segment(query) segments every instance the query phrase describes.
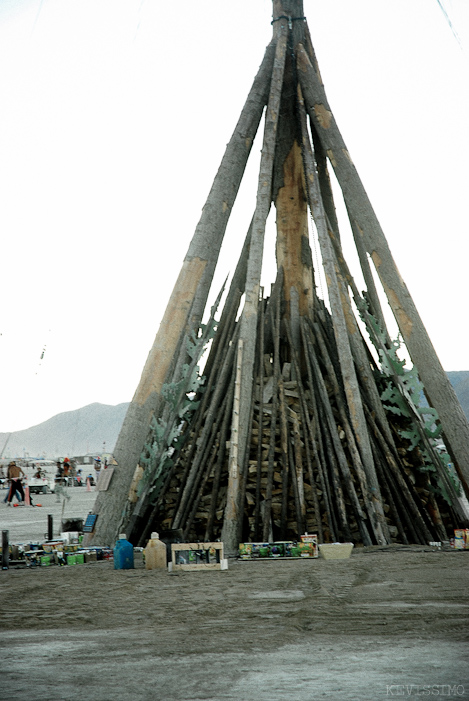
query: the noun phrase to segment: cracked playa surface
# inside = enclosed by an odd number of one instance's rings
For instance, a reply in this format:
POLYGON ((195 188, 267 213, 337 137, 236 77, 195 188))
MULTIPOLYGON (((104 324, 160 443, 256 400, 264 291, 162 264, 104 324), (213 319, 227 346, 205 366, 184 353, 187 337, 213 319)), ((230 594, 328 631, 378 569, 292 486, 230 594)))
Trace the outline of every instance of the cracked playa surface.
POLYGON ((94 698, 103 701, 137 700, 180 701, 206 700, 307 701, 320 698, 362 700, 423 695, 469 697, 469 603, 468 586, 469 552, 431 551, 427 548, 394 546, 388 549, 356 549, 349 560, 308 560, 243 562, 230 560, 228 571, 187 572, 175 574, 146 570, 137 561, 135 570, 115 571, 111 562, 100 562, 74 567, 2 571, 0 628, 2 699, 71 701, 94 698))

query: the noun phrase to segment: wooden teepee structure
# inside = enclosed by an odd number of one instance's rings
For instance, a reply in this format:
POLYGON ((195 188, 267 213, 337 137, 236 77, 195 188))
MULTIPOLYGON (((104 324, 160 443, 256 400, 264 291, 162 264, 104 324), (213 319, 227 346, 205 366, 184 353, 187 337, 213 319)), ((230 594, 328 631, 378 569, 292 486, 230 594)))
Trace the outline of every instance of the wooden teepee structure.
POLYGON ((234 553, 239 541, 293 538, 306 530, 318 533, 321 541, 345 539, 364 544, 445 540, 450 528, 467 523, 463 494, 469 483, 469 426, 397 267, 327 101, 304 13, 302 0, 273 0, 273 36, 221 163, 122 428, 115 450, 117 465, 109 490, 100 492, 94 509, 98 516, 93 542, 110 544, 122 530, 135 544, 144 543, 152 530, 177 532, 185 541, 223 539, 228 553, 234 553), (255 212, 222 311, 219 296, 207 324, 201 324, 223 237, 264 108, 265 124, 255 212), (328 170, 331 166, 341 187, 367 291, 360 294, 344 258, 328 170), (265 226, 272 202, 276 208, 278 273, 268 297, 260 286, 265 226), (405 371, 387 331, 371 267, 376 270, 413 363, 413 369, 405 371), (308 231, 309 213, 316 228, 328 290, 328 307, 317 294, 308 231), (210 346, 202 376, 198 363, 206 345, 210 346), (435 439, 442 436, 448 452, 438 453, 435 439), (420 407, 423 388, 428 404, 420 407))

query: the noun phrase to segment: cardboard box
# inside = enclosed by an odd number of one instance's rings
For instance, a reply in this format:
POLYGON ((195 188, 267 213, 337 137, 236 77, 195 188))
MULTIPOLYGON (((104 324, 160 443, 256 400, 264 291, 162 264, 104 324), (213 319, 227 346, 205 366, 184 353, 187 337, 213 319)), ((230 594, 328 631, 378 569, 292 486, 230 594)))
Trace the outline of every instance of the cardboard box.
POLYGON ((325 544, 319 544, 319 552, 321 556, 325 559, 345 559, 349 558, 354 547, 353 543, 329 543, 325 544))
POLYGON ((318 539, 317 534, 309 534, 307 533, 299 537, 301 542, 297 545, 300 547, 300 556, 304 556, 302 550, 303 545, 310 545, 310 556, 316 558, 318 557, 318 539))
MULTIPOLYGON (((223 543, 219 542, 205 543, 171 543, 171 570, 195 571, 199 570, 222 569, 223 551, 223 543)), ((223 569, 227 569, 226 564, 224 562, 223 569)))
POLYGON ((300 557, 305 558, 310 558, 317 557, 315 545, 312 543, 305 543, 300 541, 297 545, 297 549, 300 557))
POLYGON ((270 545, 270 557, 276 558, 285 556, 285 542, 275 542, 271 544, 270 545))
POLYGON ((238 551, 240 559, 251 559, 252 555, 252 543, 241 543, 240 542, 238 551))
POLYGON ((261 542, 257 543, 252 543, 252 558, 262 558, 269 557, 270 553, 270 547, 269 543, 261 542))
POLYGON ((454 548, 462 550, 468 548, 469 546, 467 539, 467 529, 454 529, 454 548))
POLYGON ((85 563, 92 562, 97 562, 97 555, 96 551, 87 551, 84 553, 84 557, 85 563))
POLYGON ((58 549, 62 550, 63 548, 63 541, 57 540, 53 540, 55 541, 48 541, 42 544, 42 548, 44 552, 51 553, 58 549))
POLYGON ((285 545, 285 556, 288 557, 300 557, 301 553, 300 554, 300 549, 298 544, 295 540, 290 542, 286 542, 285 545))

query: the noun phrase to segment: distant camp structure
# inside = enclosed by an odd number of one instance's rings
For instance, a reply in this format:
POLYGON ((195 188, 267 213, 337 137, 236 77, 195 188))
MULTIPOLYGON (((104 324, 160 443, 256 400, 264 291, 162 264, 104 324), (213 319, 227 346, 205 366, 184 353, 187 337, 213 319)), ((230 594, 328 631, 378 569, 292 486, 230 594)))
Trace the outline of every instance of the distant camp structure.
POLYGON ((239 542, 295 539, 303 532, 318 533, 319 542, 351 541, 357 544, 422 543, 447 539, 453 528, 468 525, 469 426, 398 269, 327 100, 301 0, 273 0, 273 35, 219 168, 114 450, 117 465, 108 489, 99 492, 94 511, 98 515, 93 541, 110 545, 121 531, 134 544, 144 545, 152 532, 178 533, 185 542, 224 540, 226 553, 235 553, 239 542), (222 289, 205 324, 201 324, 223 237, 265 107, 264 131, 256 205, 237 267, 221 308, 222 289), (276 277, 268 293, 260 286, 265 226, 272 202, 276 208, 276 277), (341 238, 352 235, 367 289, 360 292, 342 251, 341 238), (327 287, 327 300, 319 294, 309 235, 309 215, 317 234, 327 287), (346 203, 350 226, 339 228, 329 174, 332 167, 346 203), (400 329, 400 340, 390 339, 380 301, 380 284, 400 329), (413 362, 409 368, 398 358, 400 343, 413 362), (198 368, 205 348, 209 352, 202 374, 198 368))

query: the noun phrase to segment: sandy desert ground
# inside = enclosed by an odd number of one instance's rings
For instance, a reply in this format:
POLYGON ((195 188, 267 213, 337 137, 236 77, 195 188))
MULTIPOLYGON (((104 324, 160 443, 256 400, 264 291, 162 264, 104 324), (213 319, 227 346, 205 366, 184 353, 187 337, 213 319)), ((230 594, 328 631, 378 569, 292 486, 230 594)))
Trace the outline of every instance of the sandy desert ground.
MULTIPOLYGON (((16 569, 1 572, 0 587, 1 698, 44 701, 197 701, 311 701, 321 699, 364 701, 407 696, 469 698, 469 551, 435 550, 429 547, 356 548, 349 560, 290 560, 246 562, 229 560, 229 570, 173 573, 146 570, 138 557, 135 570, 115 571, 110 561, 71 567, 16 569)), ((47 514, 52 513, 58 528, 62 505, 52 494, 41 498, 43 508, 7 508, 1 502, 1 529, 9 529, 11 542, 41 539, 47 530, 47 514)), ((94 494, 75 487, 65 509, 65 517, 85 517, 94 502, 94 494)))

